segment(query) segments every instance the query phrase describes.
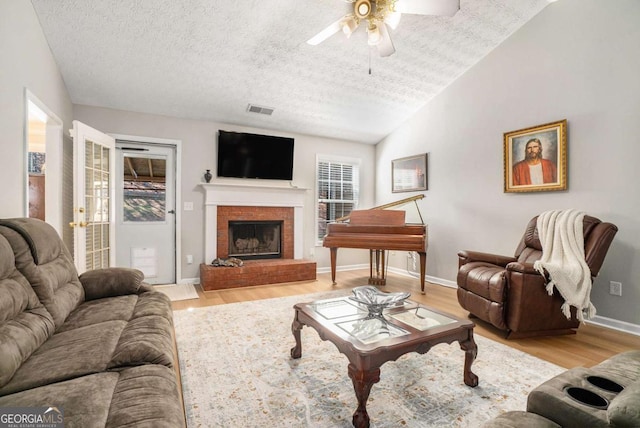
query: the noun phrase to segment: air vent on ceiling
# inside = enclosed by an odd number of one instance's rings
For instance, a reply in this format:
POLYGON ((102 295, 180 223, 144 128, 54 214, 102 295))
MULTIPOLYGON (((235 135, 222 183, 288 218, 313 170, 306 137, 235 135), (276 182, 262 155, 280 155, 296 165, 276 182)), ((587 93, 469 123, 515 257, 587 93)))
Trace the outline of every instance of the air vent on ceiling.
POLYGON ((259 106, 258 105, 248 104, 247 109, 248 113, 249 112, 267 115, 272 115, 274 108, 259 106))

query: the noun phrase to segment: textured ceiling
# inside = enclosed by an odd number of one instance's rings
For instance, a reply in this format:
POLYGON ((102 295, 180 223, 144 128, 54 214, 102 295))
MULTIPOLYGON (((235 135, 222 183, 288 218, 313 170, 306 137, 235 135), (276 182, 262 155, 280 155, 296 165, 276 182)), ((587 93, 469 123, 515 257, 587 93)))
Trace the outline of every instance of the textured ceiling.
POLYGON ((404 15, 397 29, 390 32, 397 52, 388 58, 380 58, 375 49, 367 45, 365 28, 361 27, 348 39, 340 32, 316 47, 308 45, 307 40, 350 10, 350 3, 340 0, 32 0, 44 32, 67 86, 73 103, 187 118, 206 120, 376 144, 395 129, 455 79, 472 66, 547 5, 548 0, 461 0, 461 10, 453 17, 404 15), (275 108, 272 117, 246 112, 248 103, 275 108))

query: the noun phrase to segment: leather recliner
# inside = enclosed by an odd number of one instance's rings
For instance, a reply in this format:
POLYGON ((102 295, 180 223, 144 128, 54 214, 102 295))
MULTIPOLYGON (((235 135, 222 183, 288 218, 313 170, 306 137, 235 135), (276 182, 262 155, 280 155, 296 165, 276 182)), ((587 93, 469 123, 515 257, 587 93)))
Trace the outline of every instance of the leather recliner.
MULTIPOLYGON (((548 280, 532 267, 534 262, 542 257, 542 247, 538 236, 536 215, 529 223, 513 257, 470 251, 459 251, 459 269, 457 277, 457 296, 460 305, 474 316, 489 323, 498 328, 507 332, 507 338, 549 335, 568 334, 574 333, 579 324, 572 306, 572 319, 567 319, 560 309, 564 301, 555 288, 552 297, 548 294, 545 287, 548 280)), ((590 269, 592 279, 597 276, 612 241, 619 228, 614 225, 585 214, 583 222, 584 249, 586 262, 590 269)))

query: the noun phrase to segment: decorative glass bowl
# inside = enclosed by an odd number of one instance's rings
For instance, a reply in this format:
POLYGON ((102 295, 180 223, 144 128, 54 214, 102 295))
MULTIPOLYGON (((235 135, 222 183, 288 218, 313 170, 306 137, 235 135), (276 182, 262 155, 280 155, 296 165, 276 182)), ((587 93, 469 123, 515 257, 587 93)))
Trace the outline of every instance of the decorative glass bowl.
POLYGON ((375 287, 368 285, 354 288, 352 291, 353 295, 350 299, 363 305, 367 308, 370 316, 381 317, 384 309, 389 307, 401 305, 411 294, 407 292, 395 292, 389 293, 380 291, 375 287))

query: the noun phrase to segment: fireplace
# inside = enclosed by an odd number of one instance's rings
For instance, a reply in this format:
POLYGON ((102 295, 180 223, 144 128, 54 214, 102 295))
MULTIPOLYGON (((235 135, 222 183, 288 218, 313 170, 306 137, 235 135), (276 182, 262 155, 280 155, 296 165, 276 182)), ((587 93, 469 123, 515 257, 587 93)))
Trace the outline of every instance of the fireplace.
POLYGON ((217 210, 217 234, 215 242, 217 247, 217 258, 237 257, 244 260, 269 258, 294 259, 294 209, 290 207, 232 206, 219 206, 217 210), (278 250, 273 250, 275 245, 278 250))
MULTIPOLYGON (((304 202, 308 189, 294 187, 268 186, 257 186, 251 184, 209 183, 201 185, 205 192, 205 263, 200 264, 200 283, 204 291, 211 291, 230 288, 289 282, 316 280, 316 262, 303 260, 304 226, 303 212, 304 202), (273 232, 258 231, 253 237, 260 240, 261 235, 278 236, 280 257, 275 259, 246 260, 243 267, 215 267, 208 264, 216 258, 227 258, 237 249, 248 242, 241 242, 232 249, 230 234, 246 232, 231 232, 229 222, 256 223, 261 227, 268 223, 279 222, 279 233, 272 228, 276 225, 271 225, 273 232)), ((233 240, 252 238, 244 235, 236 235, 233 240)))
POLYGON ((282 229, 283 221, 229 221, 228 242, 228 256, 245 260, 258 259, 276 259, 282 257, 281 244, 282 229))

